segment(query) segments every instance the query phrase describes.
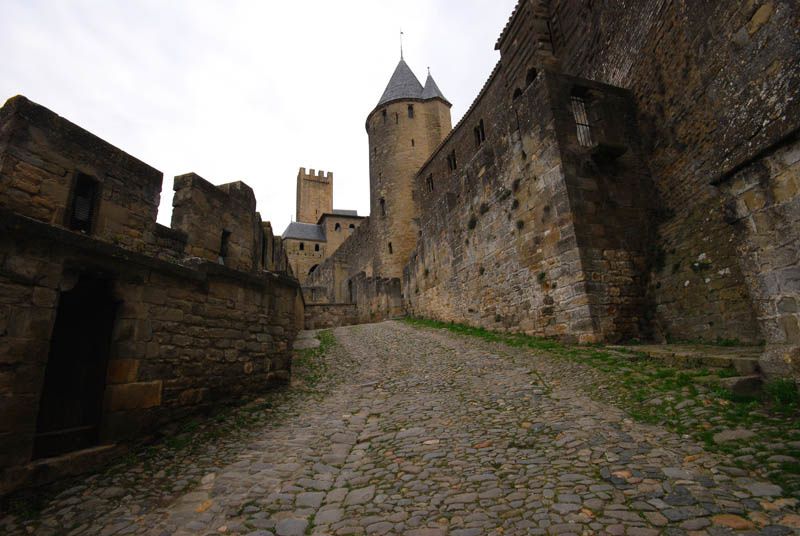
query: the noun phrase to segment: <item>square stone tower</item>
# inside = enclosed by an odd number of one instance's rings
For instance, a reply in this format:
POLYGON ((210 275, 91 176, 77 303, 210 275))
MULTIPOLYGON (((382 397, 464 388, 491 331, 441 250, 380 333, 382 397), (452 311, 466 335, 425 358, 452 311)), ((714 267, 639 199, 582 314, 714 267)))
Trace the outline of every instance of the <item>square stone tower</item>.
POLYGON ((326 175, 321 169, 317 174, 313 168, 307 174, 305 168, 301 167, 298 172, 297 181, 296 210, 296 218, 297 222, 317 224, 320 217, 325 213, 332 213, 333 207, 332 199, 333 191, 333 173, 329 171, 326 175))

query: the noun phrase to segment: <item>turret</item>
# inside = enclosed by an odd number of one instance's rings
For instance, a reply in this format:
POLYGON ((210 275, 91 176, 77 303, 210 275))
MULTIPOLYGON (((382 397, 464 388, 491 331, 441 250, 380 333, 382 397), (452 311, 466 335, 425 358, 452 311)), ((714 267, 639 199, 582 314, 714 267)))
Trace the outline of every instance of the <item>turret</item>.
POLYGON ((450 104, 444 96, 429 73, 424 88, 402 57, 377 105, 367 117, 366 126, 369 138, 371 224, 376 231, 377 245, 374 270, 385 277, 402 277, 402 269, 415 245, 417 236, 417 211, 412 194, 413 178, 421 166, 451 130, 450 104))

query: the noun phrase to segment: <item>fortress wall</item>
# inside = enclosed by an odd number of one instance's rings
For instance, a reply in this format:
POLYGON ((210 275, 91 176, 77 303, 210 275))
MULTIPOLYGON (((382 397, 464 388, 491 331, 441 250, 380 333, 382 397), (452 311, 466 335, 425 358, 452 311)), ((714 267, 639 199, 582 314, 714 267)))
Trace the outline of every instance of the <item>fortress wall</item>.
POLYGON ((581 341, 610 340, 642 336, 646 330, 646 301, 641 273, 646 263, 647 222, 650 212, 647 172, 636 144, 635 113, 627 91, 551 73, 540 73, 518 94, 504 84, 506 74, 501 63, 468 114, 417 175, 414 190, 421 209, 419 242, 406 268, 403 293, 409 313, 484 327, 581 341), (594 114, 619 113, 593 134, 624 146, 627 154, 598 165, 588 148, 579 146, 570 98, 576 88, 593 92, 594 114), (487 141, 477 147, 474 129, 483 119, 487 141), (448 158, 455 154, 458 168, 451 171, 448 158))
POLYGON ((251 188, 242 182, 235 182, 216 186, 193 173, 175 177, 172 220, 172 228, 186 233, 187 237, 186 254, 213 262, 220 262, 224 248, 224 265, 235 269, 247 271, 253 270, 260 261, 261 233, 261 218, 255 211, 256 203, 254 194, 251 188))
MULTIPOLYGON (((800 8, 796 2, 774 1, 740 2, 675 2, 644 0, 634 8, 620 0, 606 2, 602 8, 577 0, 550 0, 550 13, 555 53, 564 72, 630 89, 635 95, 643 137, 649 153, 649 164, 662 206, 657 244, 664 259, 650 274, 650 292, 657 307, 656 329, 670 339, 727 339, 780 341, 787 336, 758 318, 766 318, 758 303, 764 294, 750 282, 748 263, 740 252, 745 249, 756 256, 769 255, 766 244, 739 230, 729 216, 732 190, 718 180, 746 162, 771 169, 775 166, 760 153, 773 154, 772 148, 800 126, 800 101, 797 97, 800 75, 796 59, 800 54, 800 37, 796 31, 800 8)), ((780 284, 771 285, 777 302, 797 275, 784 270, 780 284)), ((764 174, 765 192, 784 188, 774 182, 781 174, 764 174)), ((800 230, 776 224, 788 233, 784 239, 797 241, 800 230)))
POLYGON ((162 175, 42 107, 18 96, 0 110, 0 362, 0 494, 25 484, 38 484, 67 472, 81 471, 107 458, 111 445, 158 431, 163 424, 246 394, 254 394, 289 378, 292 343, 303 322, 303 301, 297 281, 286 274, 288 267, 282 244, 256 212, 251 189, 240 183, 216 187, 192 174, 176 180, 178 204, 176 221, 182 229, 171 229, 154 223, 158 194, 151 191, 162 175), (74 187, 67 179, 79 171, 93 174, 100 182, 94 223, 86 233, 70 229, 61 215, 67 214, 74 187), (217 263, 219 232, 223 226, 232 231, 226 265, 217 263), (51 462, 51 456, 62 455, 84 462, 51 462))
POLYGON ((144 251, 153 240, 162 181, 162 173, 59 116, 21 96, 10 98, 0 111, 0 207, 52 225, 66 226, 70 215, 68 209, 78 176, 84 174, 97 184, 99 195, 93 210, 97 215, 91 232, 95 236, 138 251, 144 251))

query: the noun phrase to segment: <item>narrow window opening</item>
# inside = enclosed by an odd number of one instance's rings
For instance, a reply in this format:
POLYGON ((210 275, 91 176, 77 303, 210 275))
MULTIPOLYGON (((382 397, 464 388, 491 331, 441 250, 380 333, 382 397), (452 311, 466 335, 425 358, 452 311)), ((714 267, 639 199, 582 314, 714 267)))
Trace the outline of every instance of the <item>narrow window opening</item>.
POLYGON ((387 120, 387 110, 385 109, 383 109, 382 112, 383 123, 385 124, 387 120))
POLYGON ((475 139, 476 147, 480 147, 480 146, 486 139, 484 121, 481 119, 478 125, 474 129, 474 135, 475 139))
POLYGON ((262 234, 261 245, 262 249, 261 250, 261 263, 262 269, 267 269, 267 241, 266 236, 262 234))
POLYGON ((68 225, 70 229, 89 234, 92 228, 99 189, 99 184, 95 179, 83 173, 79 173, 76 178, 68 225))
POLYGON ((584 96, 572 94, 571 99, 571 104, 573 116, 576 124, 578 141, 581 146, 590 147, 593 145, 591 127, 587 113, 586 100, 584 96))
POLYGON ((395 123, 398 124, 399 124, 399 113, 395 113, 395 123))
POLYGON ((516 88, 512 96, 512 100, 516 100, 522 95, 522 91, 520 88, 516 88))
POLYGON ((335 226, 335 231, 340 231, 341 229, 341 225, 338 223, 336 223, 335 226))
POLYGON ((351 230, 355 229, 355 225, 353 224, 349 224, 349 229, 351 230))
POLYGON ((411 142, 411 146, 414 147, 415 147, 415 141, 412 137, 411 142))
POLYGON ((386 216, 386 207, 385 200, 386 199, 382 198, 380 200, 380 206, 381 216, 386 216))
POLYGON ((393 254, 393 247, 391 242, 388 243, 388 248, 389 254, 393 254))
POLYGON ((315 250, 316 252, 320 251, 320 246, 319 244, 315 244, 315 250))
POLYGON ((426 178, 426 182, 427 186, 429 192, 433 192, 434 188, 433 175, 431 174, 426 178))
POLYGON ((348 280, 348 299, 349 303, 354 303, 354 296, 352 280, 348 280))
POLYGON ((304 243, 301 242, 299 245, 299 250, 302 251, 304 250, 304 243))
POLYGON ((409 118, 414 118, 414 109, 413 105, 409 104, 407 108, 409 118))
POLYGON ((229 253, 229 242, 231 234, 231 231, 227 230, 222 230, 220 240, 219 255, 218 260, 219 264, 225 264, 229 253))
POLYGON ((456 157, 455 150, 452 150, 448 155, 447 157, 448 167, 450 171, 455 171, 457 168, 457 161, 456 157))
POLYGON ((526 85, 530 85, 536 78, 538 73, 537 74, 537 70, 534 68, 530 68, 527 72, 526 77, 526 85))

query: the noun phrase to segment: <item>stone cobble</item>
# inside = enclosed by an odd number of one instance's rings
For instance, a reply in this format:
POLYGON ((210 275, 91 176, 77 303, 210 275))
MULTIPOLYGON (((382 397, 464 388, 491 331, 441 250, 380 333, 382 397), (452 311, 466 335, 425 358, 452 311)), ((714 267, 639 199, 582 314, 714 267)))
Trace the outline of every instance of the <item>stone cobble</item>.
POLYGON ((433 330, 421 330, 396 321, 335 329, 337 343, 323 358, 329 367, 328 388, 289 400, 280 419, 265 420, 244 439, 204 443, 196 459, 181 460, 197 479, 176 488, 188 470, 162 462, 162 469, 175 476, 167 493, 140 475, 136 489, 119 486, 120 476, 93 475, 57 496, 44 508, 37 523, 25 525, 10 515, 0 525, 8 533, 71 534, 129 534, 348 535, 406 534, 413 536, 508 534, 717 535, 735 533, 772 535, 797 533, 800 523, 793 498, 783 498, 781 488, 746 474, 734 476, 720 470, 723 460, 688 439, 657 426, 636 423, 619 408, 589 398, 580 387, 585 366, 528 351, 510 352, 501 346, 433 330))

